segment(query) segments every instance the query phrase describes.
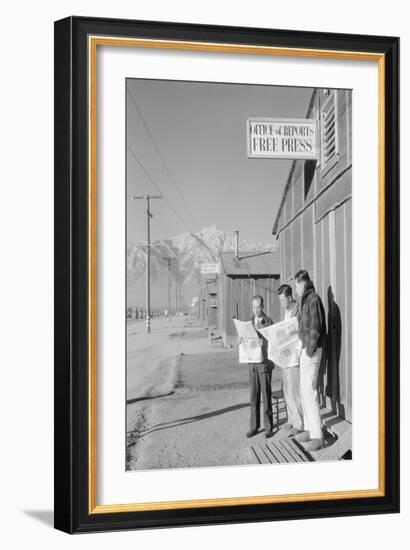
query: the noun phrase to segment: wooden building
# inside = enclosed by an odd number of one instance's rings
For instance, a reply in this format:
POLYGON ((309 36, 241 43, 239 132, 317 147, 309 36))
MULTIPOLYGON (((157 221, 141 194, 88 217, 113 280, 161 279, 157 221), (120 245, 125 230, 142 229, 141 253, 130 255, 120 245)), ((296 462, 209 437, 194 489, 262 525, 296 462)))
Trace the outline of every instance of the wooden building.
POLYGON ((252 315, 252 296, 258 294, 263 297, 265 305, 265 312, 275 321, 280 321, 280 306, 277 294, 280 276, 279 251, 272 252, 249 252, 245 253, 227 252, 221 252, 220 256, 221 266, 220 274, 218 278, 218 303, 217 328, 222 338, 224 345, 229 347, 237 344, 237 334, 234 325, 233 318, 245 321, 250 320, 252 315))
POLYGON ((351 332, 352 316, 352 156, 351 138, 352 118, 352 95, 350 90, 320 90, 313 92, 306 118, 318 120, 319 136, 319 160, 294 160, 285 186, 284 193, 274 224, 273 233, 279 239, 281 263, 281 282, 288 282, 299 269, 306 269, 323 301, 327 318, 326 352, 323 359, 319 383, 323 404, 334 409, 343 418, 351 422, 352 394, 352 336, 351 332))
POLYGON ((213 329, 217 327, 218 296, 218 281, 216 273, 215 275, 204 277, 202 278, 201 295, 201 301, 202 305, 201 312, 201 319, 207 328, 213 329))

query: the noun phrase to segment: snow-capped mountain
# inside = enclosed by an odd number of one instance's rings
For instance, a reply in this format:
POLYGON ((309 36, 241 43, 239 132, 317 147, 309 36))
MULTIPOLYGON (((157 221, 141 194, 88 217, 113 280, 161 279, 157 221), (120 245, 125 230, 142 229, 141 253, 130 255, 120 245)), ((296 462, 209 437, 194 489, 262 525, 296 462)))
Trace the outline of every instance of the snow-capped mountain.
MULTIPOLYGON (((195 233, 185 233, 177 237, 153 242, 151 246, 151 279, 153 283, 167 280, 168 272, 167 264, 164 258, 168 257, 175 258, 171 262, 171 272, 172 278, 177 280, 179 284, 192 284, 200 282, 200 266, 202 262, 218 261, 219 253, 223 251, 234 251, 236 247, 236 236, 234 232, 227 233, 213 225, 195 233)), ((142 245, 135 245, 127 242, 127 277, 128 287, 132 286, 145 272, 146 248, 142 245)), ((269 244, 258 242, 251 243, 239 238, 239 252, 266 251, 275 250, 277 246, 276 240, 269 244)))

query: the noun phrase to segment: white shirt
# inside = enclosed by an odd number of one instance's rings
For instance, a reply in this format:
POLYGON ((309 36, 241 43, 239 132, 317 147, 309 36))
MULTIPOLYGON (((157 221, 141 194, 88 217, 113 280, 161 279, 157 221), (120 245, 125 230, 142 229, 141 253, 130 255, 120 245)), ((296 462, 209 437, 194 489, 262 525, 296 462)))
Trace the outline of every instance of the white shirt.
POLYGON ((290 308, 285 308, 284 316, 284 320, 288 320, 294 316, 295 312, 295 308, 297 304, 297 302, 295 301, 293 301, 290 308))
POLYGON ((254 319, 254 325, 256 329, 261 328, 263 327, 262 322, 263 317, 259 317, 255 316, 254 319))
POLYGON ((284 318, 284 320, 289 320, 292 316, 292 309, 285 309, 284 318))

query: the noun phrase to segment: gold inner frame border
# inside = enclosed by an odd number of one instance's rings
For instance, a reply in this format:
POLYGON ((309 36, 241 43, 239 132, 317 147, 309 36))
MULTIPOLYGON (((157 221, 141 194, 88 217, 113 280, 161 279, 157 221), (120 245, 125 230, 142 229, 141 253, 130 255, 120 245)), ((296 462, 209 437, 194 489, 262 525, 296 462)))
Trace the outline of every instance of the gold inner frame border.
POLYGON ((89 514, 98 514, 214 507, 237 506, 255 504, 282 503, 381 497, 385 495, 385 300, 385 109, 385 54, 375 52, 362 52, 248 45, 167 40, 129 38, 108 36, 88 35, 88 210, 89 214, 88 237, 88 282, 89 286, 88 297, 89 304, 88 325, 89 350, 88 357, 88 378, 89 384, 88 401, 88 508, 89 514), (378 433, 379 437, 378 456, 378 489, 258 496, 189 500, 185 500, 97 505, 97 455, 96 448, 97 400, 96 389, 97 363, 96 324, 97 320, 96 305, 96 270, 97 260, 96 225, 97 161, 96 154, 97 142, 96 113, 97 91, 97 46, 116 46, 140 48, 170 49, 227 53, 240 53, 292 57, 327 58, 342 60, 374 61, 378 63, 378 239, 378 295, 379 299, 378 334, 378 350, 379 354, 378 375, 379 386, 378 391, 378 433))

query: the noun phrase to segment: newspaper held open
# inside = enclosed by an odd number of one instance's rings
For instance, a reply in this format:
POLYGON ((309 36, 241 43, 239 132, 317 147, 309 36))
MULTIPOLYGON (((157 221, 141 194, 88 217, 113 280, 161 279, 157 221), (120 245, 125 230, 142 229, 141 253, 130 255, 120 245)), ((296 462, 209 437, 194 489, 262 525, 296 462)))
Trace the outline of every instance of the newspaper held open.
POLYGON ((234 324, 240 339, 239 350, 239 363, 262 363, 262 349, 259 336, 251 321, 244 322, 234 319, 234 324))
POLYGON ((298 365, 301 351, 301 342, 298 336, 298 322, 296 316, 289 319, 258 330, 268 341, 268 358, 280 367, 285 368, 298 365))

